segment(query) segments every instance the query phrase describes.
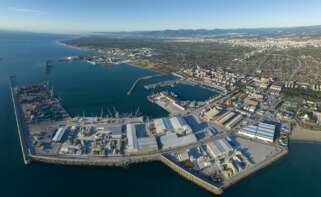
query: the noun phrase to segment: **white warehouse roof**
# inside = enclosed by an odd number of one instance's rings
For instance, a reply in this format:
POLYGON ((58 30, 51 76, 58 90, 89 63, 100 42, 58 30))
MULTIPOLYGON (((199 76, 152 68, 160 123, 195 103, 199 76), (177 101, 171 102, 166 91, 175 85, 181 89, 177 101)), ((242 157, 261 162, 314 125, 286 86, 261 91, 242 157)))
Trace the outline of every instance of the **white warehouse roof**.
POLYGON ((186 131, 187 133, 191 133, 191 129, 190 127, 184 119, 185 118, 179 117, 174 117, 170 119, 170 121, 173 127, 175 132, 181 132, 186 131))
POLYGON ((130 152, 134 152, 138 150, 138 144, 137 140, 135 124, 127 124, 126 128, 128 143, 128 151, 130 152))
POLYGON ((145 150, 149 151, 158 150, 158 147, 157 142, 155 137, 141 137, 143 138, 138 138, 138 146, 140 150, 145 150))
POLYGON ((253 138, 257 138, 264 141, 273 142, 276 129, 276 126, 272 124, 262 123, 264 122, 260 122, 259 121, 258 126, 251 125, 253 126, 249 126, 240 130, 239 129, 239 134, 247 136, 253 138))
POLYGON ((156 130, 157 133, 159 134, 163 133, 167 131, 173 131, 174 129, 171 122, 169 118, 162 118, 158 119, 155 119, 154 122, 156 130))
POLYGON ((175 134, 170 134, 159 137, 162 145, 164 150, 165 149, 172 148, 186 145, 190 144, 198 142, 197 141, 196 136, 193 134, 188 135, 181 137, 179 137, 175 134))

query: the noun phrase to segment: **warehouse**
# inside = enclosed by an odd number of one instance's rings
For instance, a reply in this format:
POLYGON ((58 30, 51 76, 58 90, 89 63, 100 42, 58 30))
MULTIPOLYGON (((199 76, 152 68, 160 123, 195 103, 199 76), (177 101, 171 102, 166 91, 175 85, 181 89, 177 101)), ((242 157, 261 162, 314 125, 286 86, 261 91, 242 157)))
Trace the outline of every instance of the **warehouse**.
POLYGON ((138 140, 137 140, 135 124, 127 124, 126 128, 128 143, 128 152, 137 152, 138 150, 138 140))
POLYGON ((234 116, 235 116, 235 112, 229 111, 226 112, 217 119, 217 122, 223 125, 223 124, 229 120, 234 116))
POLYGON ((192 133, 192 130, 185 120, 181 117, 174 117, 170 119, 171 124, 173 127, 175 132, 178 133, 184 133, 188 134, 192 133))
POLYGON ((172 148, 183 146, 195 143, 197 142, 196 136, 193 134, 188 135, 181 137, 179 137, 175 134, 170 134, 162 136, 161 135, 160 139, 162 146, 163 149, 167 149, 172 148))
POLYGON ((157 142, 155 137, 140 137, 142 138, 137 138, 138 145, 138 149, 141 151, 147 152, 156 151, 158 150, 158 147, 157 142))
POLYGON ((219 111, 218 109, 214 107, 212 108, 208 111, 204 113, 204 118, 209 121, 210 120, 211 120, 217 115, 220 113, 220 109, 219 111))
POLYGON ((243 135, 252 138, 256 138, 264 141, 273 143, 274 141, 274 137, 276 129, 276 126, 274 125, 261 122, 259 122, 257 127, 253 125, 242 129, 237 132, 241 135, 243 135))
POLYGON ((62 127, 58 129, 53 138, 52 141, 56 142, 60 142, 62 139, 62 138, 64 135, 67 128, 67 127, 62 127))
POLYGON ((225 126, 227 129, 231 129, 237 125, 239 123, 240 123, 243 118, 244 117, 240 114, 239 114, 233 118, 228 122, 227 122, 225 126))
POLYGON ((155 137, 145 137, 145 133, 143 136, 142 134, 143 130, 144 132, 145 130, 144 124, 127 124, 126 128, 128 143, 128 152, 146 151, 146 152, 159 150, 158 149, 158 145, 155 137))
POLYGON ((257 126, 252 125, 241 129, 240 129, 238 133, 245 136, 252 138, 255 138, 257 130, 257 126))
POLYGON ((156 133, 159 134, 163 134, 169 131, 173 132, 174 130, 173 126, 169 118, 162 118, 158 119, 155 119, 154 122, 156 130, 156 133))
POLYGON ((122 137, 122 125, 117 125, 119 126, 108 127, 105 129, 111 133, 112 138, 119 139, 123 138, 122 137))
POLYGON ((257 138, 263 140, 263 141, 272 142, 274 141, 274 137, 276 128, 275 125, 263 123, 261 121, 258 125, 258 127, 256 135, 257 138))
POLYGON ((207 145, 207 149, 210 156, 215 159, 217 158, 220 159, 224 158, 224 157, 229 155, 233 152, 233 148, 231 146, 227 141, 226 139, 219 139, 221 140, 217 140, 208 144, 207 145))

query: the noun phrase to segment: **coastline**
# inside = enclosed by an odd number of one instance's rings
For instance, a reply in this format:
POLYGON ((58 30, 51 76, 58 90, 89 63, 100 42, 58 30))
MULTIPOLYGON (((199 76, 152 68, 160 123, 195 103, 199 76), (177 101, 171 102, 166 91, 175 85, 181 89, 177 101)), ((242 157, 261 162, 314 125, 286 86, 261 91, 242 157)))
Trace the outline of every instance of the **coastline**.
MULTIPOLYGON (((168 71, 163 69, 160 69, 158 66, 154 65, 155 66, 150 65, 153 63, 148 63, 148 64, 144 66, 139 64, 139 62, 133 62, 131 61, 127 63, 127 64, 137 68, 148 70, 150 70, 157 73, 158 74, 162 74, 167 75, 165 74, 170 74, 173 72, 169 70, 168 71)), ((91 49, 86 47, 81 47, 68 44, 64 43, 63 40, 56 40, 55 43, 62 46, 74 49, 83 51, 92 52, 96 54, 98 54, 98 53, 95 49, 91 49)), ((109 65, 102 64, 98 64, 103 66, 107 66, 109 65)), ((113 64, 111 65, 115 65, 117 64, 113 64)))
POLYGON ((55 40, 55 43, 58 45, 63 46, 65 47, 74 49, 82 51, 91 52, 97 53, 95 50, 84 47, 80 47, 72 45, 67 44, 63 42, 65 40, 55 40))

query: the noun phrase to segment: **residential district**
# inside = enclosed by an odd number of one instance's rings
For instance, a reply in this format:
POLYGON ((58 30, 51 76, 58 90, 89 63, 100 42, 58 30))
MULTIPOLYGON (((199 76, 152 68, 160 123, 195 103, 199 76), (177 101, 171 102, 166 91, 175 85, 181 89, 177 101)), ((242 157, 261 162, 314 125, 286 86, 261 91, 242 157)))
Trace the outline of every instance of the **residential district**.
POLYGON ((148 96, 147 100, 163 108, 169 112, 169 116, 165 117, 152 119, 145 117, 111 115, 107 116, 88 117, 82 116, 72 118, 64 108, 54 92, 47 83, 25 86, 17 86, 15 77, 11 77, 11 88, 21 146, 25 163, 36 161, 60 164, 76 165, 126 166, 132 163, 155 161, 161 161, 182 176, 207 190, 216 194, 221 194, 224 189, 268 165, 288 153, 288 140, 292 127, 292 119, 293 113, 284 107, 283 94, 284 82, 272 79, 232 73, 219 68, 213 69, 206 69, 196 66, 194 68, 182 70, 174 74, 178 79, 145 85, 145 89, 161 86, 173 86, 179 83, 201 86, 220 93, 204 101, 180 101, 174 93, 168 92, 159 92, 148 96))

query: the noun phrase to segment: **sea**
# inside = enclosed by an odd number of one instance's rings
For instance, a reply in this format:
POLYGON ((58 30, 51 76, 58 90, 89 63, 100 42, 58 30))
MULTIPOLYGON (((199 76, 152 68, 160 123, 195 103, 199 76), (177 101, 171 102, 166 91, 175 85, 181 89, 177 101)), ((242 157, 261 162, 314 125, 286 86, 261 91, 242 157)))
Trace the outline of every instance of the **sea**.
MULTIPOLYGON (((106 66, 94 65, 81 61, 65 62, 60 60, 67 56, 82 55, 89 55, 94 52, 77 49, 62 45, 58 41, 76 38, 71 35, 61 35, 0 31, 0 157, 0 196, 13 196, 54 197, 61 196, 94 197, 121 197, 125 196, 136 197, 165 196, 204 197, 213 195, 178 175, 160 162, 145 163, 132 165, 127 168, 109 167, 66 166, 39 163, 33 163, 27 166, 23 163, 9 88, 8 76, 15 75, 20 85, 48 82, 58 97, 63 101, 63 105, 72 116, 95 116, 115 114, 138 114, 154 118, 167 116, 167 112, 146 100, 146 96, 162 89, 148 90, 143 89, 144 84, 175 78, 174 76, 168 75, 158 76, 160 73, 126 64, 106 66), (139 77, 155 74, 155 78, 140 83, 132 94, 128 97, 127 92, 134 81, 139 77), (46 67, 46 61, 50 62, 51 67, 46 67)), ((297 197, 302 196, 321 197, 321 144, 291 142, 289 154, 280 160, 254 174, 225 190, 222 196, 227 197, 297 197)), ((202 101, 218 93, 197 86, 179 85, 171 89, 181 100, 193 100, 202 101)))

